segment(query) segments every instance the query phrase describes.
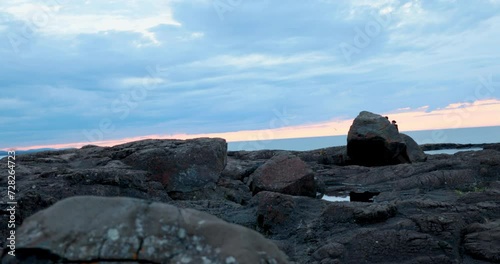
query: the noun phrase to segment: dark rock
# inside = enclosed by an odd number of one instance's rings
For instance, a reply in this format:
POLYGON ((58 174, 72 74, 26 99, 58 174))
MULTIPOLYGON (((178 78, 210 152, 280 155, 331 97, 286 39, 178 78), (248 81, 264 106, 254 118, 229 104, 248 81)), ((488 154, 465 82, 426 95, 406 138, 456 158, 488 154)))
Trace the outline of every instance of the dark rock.
POLYGON ((440 241, 434 239, 431 235, 405 230, 367 230, 355 236, 345 245, 346 249, 342 259, 342 263, 453 263, 446 253, 443 249, 446 245, 440 245, 440 241))
POLYGON ((130 143, 113 147, 109 151, 113 157, 121 157, 124 163, 130 166, 150 172, 153 179, 162 183, 168 192, 190 192, 196 190, 201 189, 208 184, 217 182, 226 164, 227 152, 227 142, 223 139, 214 139, 203 138, 183 141, 166 140, 147 140, 130 143))
POLYGON ((333 259, 341 257, 344 253, 345 249, 344 245, 337 243, 330 243, 320 248, 313 254, 313 258, 319 261, 326 259, 333 259))
POLYGON ((331 226, 340 223, 372 224, 376 223, 383 222, 395 216, 397 212, 396 205, 387 203, 381 204, 348 203, 332 203, 326 207, 322 214, 321 218, 327 226, 331 226))
POLYGON ((279 192, 285 194, 305 196, 316 197, 317 190, 313 172, 308 165, 299 158, 292 155, 279 155, 274 157, 256 170, 250 177, 250 188, 254 194, 263 191, 279 192))
POLYGON ((418 144, 416 143, 414 139, 407 135, 402 133, 400 133, 400 134, 404 141, 406 145, 406 152, 410 162, 412 163, 419 162, 423 162, 427 160, 427 156, 422 150, 418 144))
POLYGON ((259 167, 265 162, 263 161, 258 161, 244 160, 236 159, 232 157, 228 157, 226 166, 222 173, 222 177, 243 181, 244 178, 248 177, 259 167))
POLYGON ((385 204, 378 204, 366 205, 358 206, 354 212, 354 217, 357 223, 366 224, 371 224, 385 221, 395 216, 397 212, 397 207, 392 204, 383 203, 385 204))
POLYGON ((321 218, 327 226, 334 226, 340 223, 355 223, 355 218, 354 216, 356 208, 352 204, 348 203, 331 203, 322 213, 321 218))
POLYGON ((290 153, 288 151, 278 150, 258 150, 256 151, 236 151, 228 152, 228 156, 236 159, 243 160, 257 161, 258 160, 267 160, 277 155, 290 153))
POLYGON ((455 213, 445 213, 438 215, 433 215, 417 214, 410 217, 416 224, 420 232, 423 233, 431 234, 443 240, 448 241, 456 241, 460 240, 461 230, 465 227, 466 223, 463 219, 463 215, 455 213))
POLYGON ((396 127, 389 122, 385 117, 365 111, 363 111, 355 119, 348 133, 347 154, 354 164, 369 166, 378 166, 405 163, 410 162, 409 158, 406 152, 406 144, 404 140, 400 135, 396 127))
POLYGON ((318 199, 322 199, 324 197, 326 190, 326 185, 323 181, 323 180, 315 176, 314 179, 316 187, 316 198, 318 199))
MULTIPOLYGON (((170 187, 177 187, 181 190, 195 190, 211 197, 224 197, 224 191, 216 188, 217 181, 224 167, 226 151, 226 142, 221 139, 197 139, 189 141, 169 140, 148 140, 129 143, 113 147, 104 147, 88 146, 82 149, 71 149, 59 151, 48 151, 19 155, 17 159, 16 169, 17 179, 16 186, 17 192, 16 197, 22 209, 17 210, 16 224, 20 225, 26 217, 46 208, 55 202, 69 197, 81 195, 91 195, 112 197, 117 196, 129 197, 161 202, 167 202, 172 200, 169 196, 165 187, 153 173, 160 171, 171 170, 177 173, 173 175, 170 187), (163 163, 162 157, 157 156, 153 157, 147 156, 162 151, 174 155, 166 157, 167 162, 163 163), (138 162, 139 158, 145 159, 151 157, 150 161, 138 162), (156 172, 153 165, 158 165, 156 172), (206 186, 212 186, 208 191, 206 186), (142 153, 142 157, 136 155, 142 153)), ((0 235, 5 235, 8 230, 3 225, 0 229, 0 235)), ((6 196, 1 196, 0 202, 6 203, 6 196)), ((7 185, 3 183, 4 178, 0 178, 3 187, 7 185)), ((0 241, 0 247, 4 245, 5 241, 0 241)), ((249 192, 240 196, 250 195, 249 192)))
POLYGON ((263 231, 265 233, 279 234, 284 229, 290 229, 290 225, 294 226, 290 222, 295 222, 294 215, 297 205, 292 196, 269 192, 261 192, 255 197, 258 201, 257 220, 258 225, 263 231))
POLYGON ((333 147, 301 152, 297 151, 291 153, 302 159, 303 161, 308 162, 316 163, 324 165, 338 165, 340 166, 345 165, 348 159, 345 145, 341 147, 333 147))
MULTIPOLYGON (((190 208, 213 215, 228 222, 259 231, 270 239, 296 263, 467 263, 478 264, 494 262, 497 246, 496 227, 488 226, 500 219, 500 153, 493 144, 484 145, 485 150, 460 152, 452 155, 429 155, 427 161, 393 165, 368 167, 355 165, 349 160, 334 156, 346 152, 346 146, 304 152, 271 150, 229 152, 227 165, 219 176, 210 180, 204 185, 184 191, 167 191, 166 186, 153 176, 155 171, 148 166, 140 167, 129 160, 132 155, 144 149, 173 153, 187 142, 174 140, 133 142, 112 148, 91 146, 78 150, 51 151, 18 155, 16 166, 16 199, 18 203, 15 225, 20 226, 26 218, 65 198, 79 195, 122 196, 143 199, 143 203, 167 202, 179 208, 190 208), (370 203, 348 202, 329 202, 303 196, 293 196, 275 192, 261 191, 252 197, 250 176, 272 159, 291 154, 297 156, 312 170, 316 192, 345 197, 352 193, 381 193, 370 203)), ((43 250, 30 248, 29 252, 15 251, 21 254, 36 254, 40 258, 56 260, 61 256, 43 250)), ((9 212, 0 207, 0 223, 9 222, 9 212)), ((7 193, 7 177, 0 177, 0 193, 7 193)), ((8 237, 7 225, 0 225, 0 237, 8 237)), ((0 196, 0 203, 7 203, 6 196, 0 196)), ((4 249, 6 240, 0 240, 0 246, 4 249)), ((36 263, 32 258, 23 263, 36 263)), ((278 172, 287 172, 284 165, 278 172)), ((220 227, 217 232, 224 233, 220 227)))
POLYGON ((451 170, 435 171, 418 175, 416 176, 405 178, 398 181, 396 183, 397 188, 404 190, 407 190, 417 188, 428 188, 430 189, 442 187, 459 188, 466 186, 471 186, 476 182, 476 178, 477 172, 473 170, 467 169, 460 169, 458 170, 451 170))
POLYGON ((464 193, 459 197, 458 202, 468 204, 475 204, 487 202, 496 202, 500 201, 500 190, 481 190, 479 189, 475 190, 473 189, 469 192, 464 193))
POLYGON ((306 197, 294 196, 271 192, 264 191, 259 193, 252 199, 252 203, 257 206, 257 223, 262 232, 269 235, 273 235, 277 238, 284 238, 289 237, 289 233, 296 229, 300 224, 313 220, 315 215, 319 215, 326 205, 318 200, 306 197))
POLYGON ((248 186, 242 182, 237 180, 233 180, 225 178, 221 178, 217 185, 224 191, 224 195, 227 200, 240 204, 244 205, 248 203, 252 197, 251 192, 248 186))
POLYGON ((485 144, 483 147, 485 150, 488 149, 499 151, 500 151, 500 143, 496 143, 498 144, 485 144))
POLYGON ((2 263, 24 263, 35 258, 49 260, 43 263, 54 263, 58 261, 73 262, 112 262, 189 263, 288 263, 287 258, 272 242, 268 241, 256 232, 240 226, 230 224, 210 215, 190 209, 180 209, 170 205, 158 203, 149 203, 145 201, 128 198, 104 198, 87 196, 66 199, 28 218, 18 231, 16 258, 12 258, 4 253, 2 263))
POLYGON ((466 228, 465 233, 464 243, 464 247, 468 254, 472 255, 475 258, 496 263, 500 263, 500 220, 495 220, 497 221, 483 224, 475 223, 466 228))

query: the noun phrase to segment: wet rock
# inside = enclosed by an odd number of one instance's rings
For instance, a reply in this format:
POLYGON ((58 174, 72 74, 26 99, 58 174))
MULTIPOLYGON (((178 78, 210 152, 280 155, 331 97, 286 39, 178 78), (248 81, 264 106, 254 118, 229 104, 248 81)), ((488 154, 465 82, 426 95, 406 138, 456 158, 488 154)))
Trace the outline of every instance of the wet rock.
POLYGON ((63 260, 67 262, 121 262, 176 263, 288 263, 287 258, 272 242, 268 241, 256 232, 240 226, 230 224, 210 215, 190 209, 180 209, 170 205, 128 198, 107 198, 86 196, 66 199, 28 218, 18 231, 17 249, 15 259, 5 253, 1 263, 26 263, 26 260, 38 258, 40 263, 56 263, 63 260))
POLYGON ((292 195, 316 197, 317 193, 316 183, 314 179, 314 174, 310 167, 298 157, 291 155, 279 155, 274 157, 256 170, 250 177, 250 187, 253 193, 256 194, 262 191, 269 191, 292 195))

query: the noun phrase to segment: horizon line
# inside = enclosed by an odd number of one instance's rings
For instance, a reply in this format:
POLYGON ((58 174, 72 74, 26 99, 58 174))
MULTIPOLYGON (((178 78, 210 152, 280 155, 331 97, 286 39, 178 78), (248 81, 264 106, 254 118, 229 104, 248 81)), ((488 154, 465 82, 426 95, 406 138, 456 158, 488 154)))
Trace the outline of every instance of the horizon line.
MULTIPOLYGON (((28 150, 45 148, 56 149, 79 148, 88 145, 94 145, 106 147, 120 145, 125 143, 149 139, 173 139, 182 140, 205 137, 214 138, 222 138, 229 142, 264 141, 286 139, 321 137, 347 135, 354 118, 348 119, 333 119, 329 121, 298 125, 274 128, 270 121, 270 129, 245 130, 215 133, 183 134, 161 135, 155 134, 117 139, 97 141, 76 142, 68 143, 22 146, 0 149, 1 151, 18 150, 28 150)), ((407 108, 401 108, 390 112, 379 114, 383 116, 391 116, 391 120, 398 120, 399 127, 402 132, 406 132, 430 130, 441 130, 465 128, 470 128, 491 127, 500 126, 500 121, 490 117, 500 114, 500 99, 486 99, 477 101, 470 103, 454 103, 442 108, 433 110, 429 110, 429 106, 423 106, 415 109, 407 108)))

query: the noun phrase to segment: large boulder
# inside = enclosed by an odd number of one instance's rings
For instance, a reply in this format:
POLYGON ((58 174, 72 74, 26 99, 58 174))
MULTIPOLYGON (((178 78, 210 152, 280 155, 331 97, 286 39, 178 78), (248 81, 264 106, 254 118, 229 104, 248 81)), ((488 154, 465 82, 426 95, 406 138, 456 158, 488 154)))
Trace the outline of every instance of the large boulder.
POLYGON ((146 140, 129 143, 113 147, 109 151, 114 159, 122 159, 124 163, 134 168, 144 170, 150 172, 153 179, 162 183, 168 192, 179 192, 183 193, 195 191, 201 189, 210 184, 214 185, 218 180, 226 164, 227 158, 227 144, 224 139, 208 138, 201 138, 189 140, 146 140))
POLYGON ((347 146, 347 153, 352 163, 367 166, 376 166, 391 165, 403 163, 410 163, 411 161, 407 153, 407 145, 405 140, 400 134, 397 128, 385 117, 367 111, 363 111, 355 119, 348 133, 347 146))
POLYGON ((272 243, 256 232, 241 226, 230 224, 211 215, 190 209, 181 209, 171 205, 129 198, 110 198, 87 196, 66 199, 28 218, 16 233, 16 247, 15 258, 8 254, 8 247, 4 252, 2 263, 58 263, 62 262, 81 263, 102 263, 106 262, 119 263, 225 263, 288 263, 287 256, 272 243))
POLYGON ((292 155, 282 154, 273 157, 255 171, 250 177, 250 187, 253 193, 256 194, 262 191, 267 191, 300 196, 316 197, 317 193, 317 188, 313 171, 306 163, 296 156, 292 155))

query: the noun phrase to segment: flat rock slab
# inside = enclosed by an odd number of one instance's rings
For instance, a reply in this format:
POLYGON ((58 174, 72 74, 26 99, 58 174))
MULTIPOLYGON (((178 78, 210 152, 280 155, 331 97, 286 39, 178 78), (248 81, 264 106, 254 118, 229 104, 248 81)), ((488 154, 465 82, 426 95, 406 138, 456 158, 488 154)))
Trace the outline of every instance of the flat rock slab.
POLYGON ((224 139, 208 138, 200 138, 189 140, 145 140, 116 146, 108 150, 111 156, 117 158, 121 158, 124 163, 132 167, 150 172, 152 175, 152 179, 162 183, 168 192, 191 192, 202 188, 209 184, 215 184, 218 180, 227 163, 227 144, 224 139))

